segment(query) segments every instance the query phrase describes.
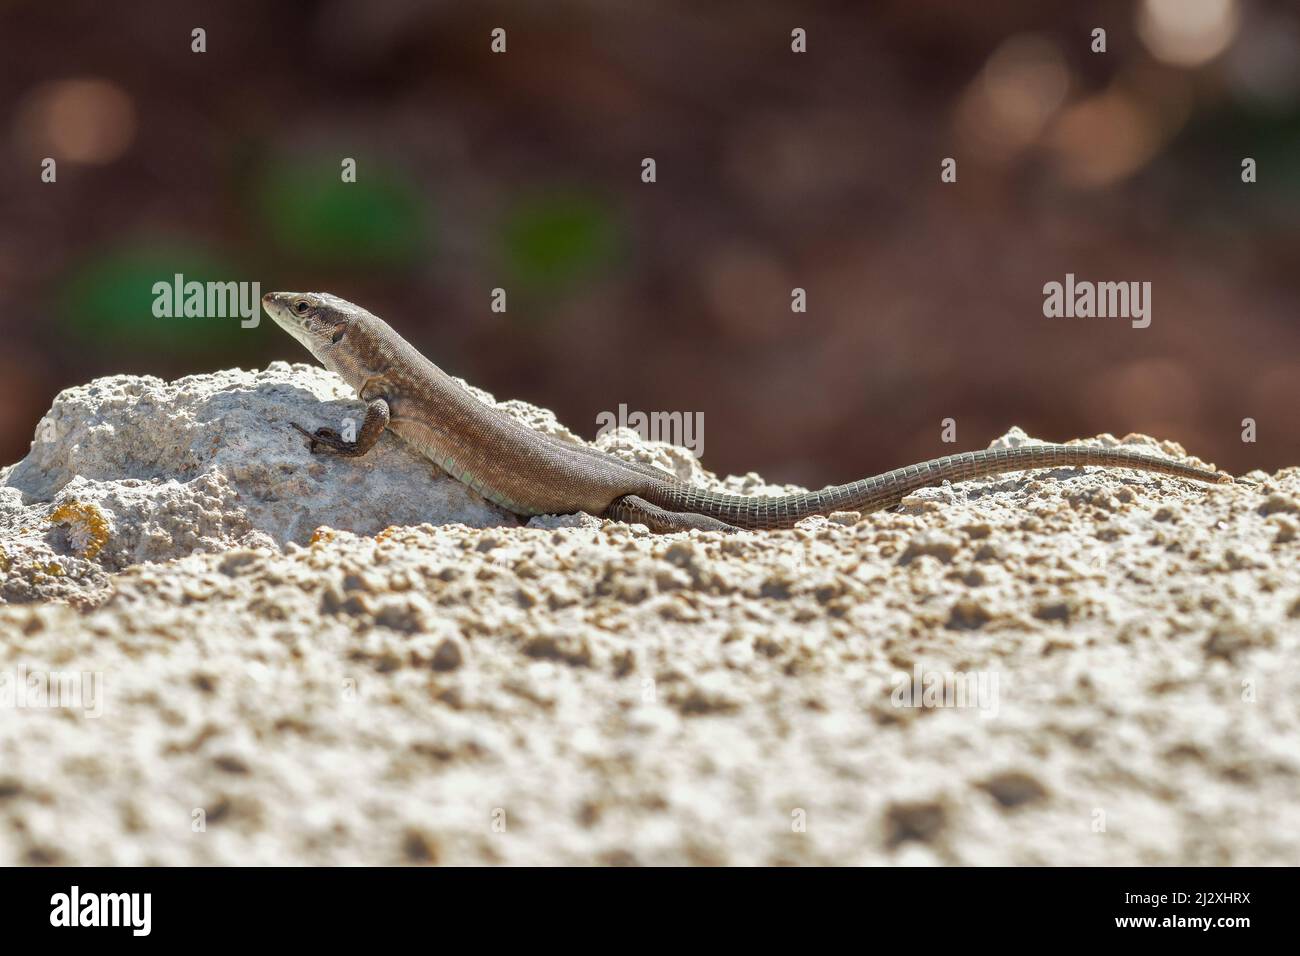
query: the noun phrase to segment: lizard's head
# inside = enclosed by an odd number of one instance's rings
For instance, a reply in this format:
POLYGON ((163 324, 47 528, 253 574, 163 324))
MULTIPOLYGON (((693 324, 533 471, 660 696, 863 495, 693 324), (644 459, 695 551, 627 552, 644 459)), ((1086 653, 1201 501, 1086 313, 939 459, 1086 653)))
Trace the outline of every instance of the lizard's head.
POLYGON ((349 332, 354 328, 360 317, 367 314, 357 306, 330 294, 322 293, 271 292, 262 297, 263 307, 275 322, 296 339, 327 367, 335 368, 329 357, 345 340, 349 332))

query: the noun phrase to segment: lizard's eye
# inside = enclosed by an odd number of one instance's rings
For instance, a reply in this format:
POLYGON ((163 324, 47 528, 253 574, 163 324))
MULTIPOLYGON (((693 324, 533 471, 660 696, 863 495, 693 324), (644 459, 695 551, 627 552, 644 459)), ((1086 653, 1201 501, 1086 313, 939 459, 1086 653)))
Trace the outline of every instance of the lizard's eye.
POLYGON ((294 305, 295 310, 300 314, 305 314, 310 307, 308 301, 300 299, 294 305))

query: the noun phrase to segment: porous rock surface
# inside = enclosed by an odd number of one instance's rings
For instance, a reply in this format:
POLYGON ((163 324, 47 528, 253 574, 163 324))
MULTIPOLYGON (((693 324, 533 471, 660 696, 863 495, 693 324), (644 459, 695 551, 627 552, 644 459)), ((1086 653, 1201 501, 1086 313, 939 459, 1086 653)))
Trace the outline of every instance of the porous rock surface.
MULTIPOLYGON (((319 526, 371 535, 393 525, 461 524, 473 527, 518 526, 521 519, 485 500, 387 433, 370 453, 339 468, 337 457, 309 454, 306 440, 292 425, 360 428, 365 409, 339 377, 317 366, 276 362, 263 371, 230 370, 167 382, 153 377, 113 376, 61 392, 37 427, 30 454, 18 464, 0 470, 0 602, 56 598, 85 602, 108 585, 106 574, 143 562, 159 562, 199 552, 220 553, 239 546, 264 547, 307 542, 319 526)), ((685 479, 736 493, 776 492, 755 476, 718 482, 681 448, 643 442, 624 428, 602 436, 600 447, 662 468, 685 479)), ((549 412, 515 400, 498 406, 534 429, 568 441, 582 442, 549 412)), ((491 395, 462 382, 485 403, 497 404, 491 395)))
MULTIPOLYGON (((278 363, 261 372, 230 371, 171 382, 120 376, 63 392, 40 426, 30 456, 0 474, 0 677, 0 863, 132 864, 335 863, 1065 863, 1106 864, 1295 863, 1300 848, 1300 468, 1219 487, 1124 471, 1066 469, 1009 475, 914 493, 897 512, 812 518, 790 532, 658 535, 585 516, 537 518, 522 526, 386 436, 364 460, 313 457, 288 423, 335 426, 361 407, 329 372, 278 363)), ((717 481, 683 450, 605 435, 606 448, 744 494, 774 491, 755 476, 717 481)), ((531 425, 575 441, 546 411, 505 404, 531 425)), ((1178 446, 1132 435, 1124 441, 1179 455, 1178 446)), ((999 442, 1029 441, 1015 429, 999 442)))

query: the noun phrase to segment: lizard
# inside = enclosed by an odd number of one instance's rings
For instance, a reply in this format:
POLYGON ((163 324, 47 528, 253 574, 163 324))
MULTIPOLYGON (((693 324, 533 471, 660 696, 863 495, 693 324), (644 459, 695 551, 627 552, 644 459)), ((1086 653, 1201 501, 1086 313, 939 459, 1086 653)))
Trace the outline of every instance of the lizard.
POLYGON ((327 293, 271 292, 262 297, 263 306, 274 321, 347 383, 366 404, 365 418, 353 441, 325 426, 312 431, 296 423, 289 423, 309 440, 309 448, 351 457, 365 455, 388 429, 417 452, 487 499, 519 516, 585 513, 627 523, 641 523, 654 532, 764 530, 790 528, 805 517, 847 511, 865 514, 896 505, 908 494, 922 488, 1010 472, 1061 467, 1102 466, 1151 472, 1211 483, 1232 482, 1232 476, 1162 456, 1125 449, 1057 444, 1038 444, 954 454, 819 491, 767 497, 721 494, 701 489, 655 467, 618 458, 593 447, 575 444, 534 430, 507 413, 484 403, 423 355, 386 322, 361 307, 327 293))

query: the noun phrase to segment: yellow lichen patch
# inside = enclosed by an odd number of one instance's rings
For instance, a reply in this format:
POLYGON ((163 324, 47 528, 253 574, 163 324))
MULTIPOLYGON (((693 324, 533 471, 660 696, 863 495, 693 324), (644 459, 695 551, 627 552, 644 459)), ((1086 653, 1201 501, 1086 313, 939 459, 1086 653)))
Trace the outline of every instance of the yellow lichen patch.
POLYGON ((70 540, 74 549, 80 552, 80 557, 89 560, 94 558, 109 540, 109 523, 99 508, 92 504, 73 501, 59 506, 50 514, 49 519, 52 524, 68 524, 70 540))
POLYGON ((8 554, 4 549, 0 549, 0 573, 7 572, 10 568, 11 564, 11 560, 8 554))
POLYGON ((322 525, 314 531, 308 543, 313 544, 332 541, 334 537, 334 530, 322 525))

